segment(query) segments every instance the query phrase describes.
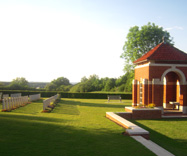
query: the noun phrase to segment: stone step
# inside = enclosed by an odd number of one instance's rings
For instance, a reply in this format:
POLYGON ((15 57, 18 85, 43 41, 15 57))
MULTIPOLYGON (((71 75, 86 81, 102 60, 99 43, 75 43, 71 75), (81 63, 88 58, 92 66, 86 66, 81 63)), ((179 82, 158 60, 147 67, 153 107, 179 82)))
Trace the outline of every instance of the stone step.
POLYGON ((176 112, 168 111, 164 111, 164 114, 184 114, 181 112, 176 112))
POLYGON ((171 119, 174 118, 172 119, 183 118, 187 118, 187 115, 162 115, 162 118, 165 119, 171 119))

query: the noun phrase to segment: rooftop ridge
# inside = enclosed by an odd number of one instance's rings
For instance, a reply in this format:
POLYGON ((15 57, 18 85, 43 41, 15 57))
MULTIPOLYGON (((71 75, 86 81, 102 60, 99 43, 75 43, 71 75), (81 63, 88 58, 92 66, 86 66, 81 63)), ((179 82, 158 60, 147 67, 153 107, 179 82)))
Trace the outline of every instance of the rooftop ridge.
POLYGON ((155 51, 160 47, 163 42, 159 44, 153 48, 148 52, 144 54, 144 55, 133 62, 134 63, 138 63, 136 62, 142 61, 145 59, 143 58, 148 58, 153 54, 154 54, 155 51))
POLYGON ((156 46, 141 57, 139 58, 135 61, 132 63, 136 64, 146 61, 150 60, 157 61, 183 61, 187 62, 187 53, 186 53, 182 51, 170 44, 168 43, 162 42, 156 46))

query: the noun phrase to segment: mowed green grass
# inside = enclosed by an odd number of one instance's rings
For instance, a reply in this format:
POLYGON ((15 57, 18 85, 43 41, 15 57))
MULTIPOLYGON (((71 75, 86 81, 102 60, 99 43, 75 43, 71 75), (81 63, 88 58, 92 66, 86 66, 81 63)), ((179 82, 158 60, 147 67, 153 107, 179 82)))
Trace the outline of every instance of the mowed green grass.
POLYGON ((150 132, 150 138, 151 140, 172 153, 177 156, 186 156, 187 154, 187 119, 162 119, 160 120, 139 120, 133 121, 134 123, 147 130, 150 132))
POLYGON ((51 113, 41 113, 42 109, 42 100, 29 104, 24 107, 19 108, 11 112, 0 112, 0 155, 5 156, 81 156, 131 156, 138 156, 142 155, 147 156, 155 155, 142 145, 131 138, 132 137, 121 135, 125 130, 105 117, 105 112, 110 111, 117 112, 124 111, 124 106, 131 105, 131 101, 122 101, 125 103, 113 102, 108 104, 106 100, 66 99, 62 99, 51 113))

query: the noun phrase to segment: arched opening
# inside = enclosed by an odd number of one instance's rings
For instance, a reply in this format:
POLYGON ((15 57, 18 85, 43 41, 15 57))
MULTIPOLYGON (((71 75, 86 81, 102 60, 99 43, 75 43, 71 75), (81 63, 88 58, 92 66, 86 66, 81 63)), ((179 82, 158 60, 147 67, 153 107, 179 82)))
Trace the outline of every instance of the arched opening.
POLYGON ((164 78, 163 83, 164 81, 163 94, 163 107, 166 109, 174 109, 172 108, 178 109, 178 106, 176 105, 171 105, 170 102, 176 102, 180 103, 180 79, 179 75, 175 72, 173 71, 171 71, 167 73, 164 78))

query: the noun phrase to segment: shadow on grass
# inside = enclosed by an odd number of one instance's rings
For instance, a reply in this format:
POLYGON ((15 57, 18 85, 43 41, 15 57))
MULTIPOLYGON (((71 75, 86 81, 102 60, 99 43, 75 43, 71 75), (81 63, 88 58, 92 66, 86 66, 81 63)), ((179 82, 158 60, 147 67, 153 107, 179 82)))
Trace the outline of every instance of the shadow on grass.
POLYGON ((11 112, 16 113, 17 113, 31 114, 32 115, 37 114, 41 112, 43 108, 43 101, 41 98, 40 100, 33 102, 29 103, 31 104, 26 104, 25 106, 21 106, 15 109, 16 110, 11 110, 11 112))
POLYGON ((71 104, 64 104, 63 102, 59 102, 55 107, 51 113, 63 114, 74 115, 79 115, 80 113, 80 112, 76 103, 74 104, 69 105, 71 104))
POLYGON ((100 107, 107 108, 124 108, 124 103, 119 104, 118 102, 118 104, 104 103, 105 104, 101 103, 97 103, 87 102, 82 102, 74 100, 66 100, 64 99, 59 102, 51 113, 63 114, 74 115, 80 115, 80 110, 79 112, 78 106, 97 107, 95 108, 99 107, 102 108, 100 107))
MULTIPOLYGON (((139 120, 134 121, 136 120, 131 120, 132 122, 149 131, 150 133, 150 138, 151 140, 159 145, 172 153, 177 156, 186 156, 187 150, 187 140, 183 139, 173 139, 166 136, 162 134, 155 131, 155 130, 148 127, 143 124, 141 124, 141 123, 137 121, 139 120)), ((154 120, 157 121, 167 121, 165 122, 169 121, 171 122, 174 121, 187 121, 187 119, 163 119, 159 120, 154 120)), ((171 127, 174 129, 175 129, 175 127, 171 127)), ((175 135, 174 133, 173 135, 175 135)))
POLYGON ((61 118, 47 117, 34 116, 30 115, 20 114, 13 114, 8 112, 8 113, 5 114, 3 113, 0 114, 0 120, 6 119, 4 120, 10 120, 18 122, 19 121, 24 122, 22 121, 29 122, 53 122, 55 123, 68 122, 68 120, 65 120, 61 118))
POLYGON ((132 104, 124 103, 120 103, 120 105, 117 101, 117 104, 111 103, 99 103, 85 102, 75 101, 71 100, 67 100, 63 99, 62 101, 61 99, 61 103, 63 103, 69 105, 77 105, 81 106, 96 107, 101 107, 116 108, 125 108, 123 107, 128 105, 129 106, 132 104))
MULTIPOLYGON (((24 117, 19 115, 8 115, 5 121, 2 117, 6 117, 6 115, 0 114, 1 119, 0 122, 1 127, 0 130, 0 155, 7 156, 26 156, 53 156, 87 156, 106 156, 125 156, 138 156, 140 155, 151 156, 155 155, 141 145, 129 137, 122 135, 115 131, 109 129, 104 131, 101 129, 93 130, 95 129, 82 129, 81 127, 77 128, 68 125, 52 124, 47 124, 40 121, 50 120, 49 118, 35 117, 34 119, 39 121, 33 124, 32 122, 28 122, 28 120, 32 120, 33 117, 27 116, 24 117), (17 120, 13 120, 16 116, 17 120)), ((53 121, 58 122, 56 119, 53 121)))

